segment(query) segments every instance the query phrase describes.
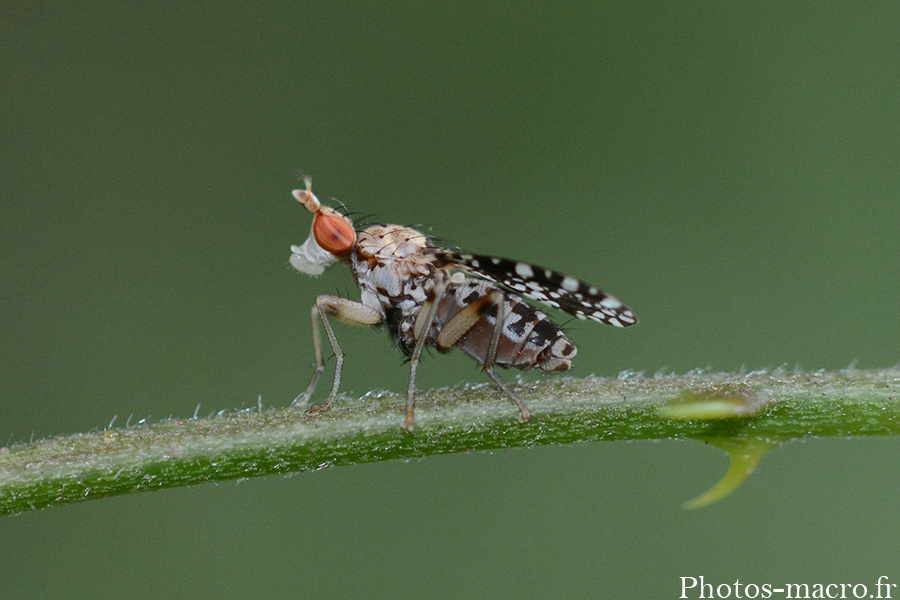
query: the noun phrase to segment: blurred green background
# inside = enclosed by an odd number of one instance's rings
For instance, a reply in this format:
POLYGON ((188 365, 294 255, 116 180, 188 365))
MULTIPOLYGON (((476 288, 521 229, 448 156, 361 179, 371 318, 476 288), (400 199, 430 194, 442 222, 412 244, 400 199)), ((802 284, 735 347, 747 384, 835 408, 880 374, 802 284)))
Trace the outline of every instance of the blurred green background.
MULTIPOLYGON (((568 324, 579 353, 573 374, 774 368, 873 368, 897 365, 900 225, 900 4, 596 2, 542 3, 7 3, 0 6, 0 153, 0 266, 4 283, 0 292, 0 445, 115 425, 244 407, 285 405, 307 384, 313 359, 308 311, 318 293, 354 293, 349 273, 338 268, 315 280, 289 269, 289 245, 305 240, 311 218, 289 195, 307 172, 320 198, 334 197, 378 220, 417 225, 468 250, 536 262, 590 281, 632 305, 642 322, 625 332, 578 321, 568 324)), ((774 452, 736 494, 706 509, 685 512, 679 505, 710 487, 726 470, 725 454, 695 442, 591 444, 428 458, 119 497, 0 519, 0 589, 7 598, 168 597, 677 598, 682 575, 717 583, 849 582, 873 585, 880 574, 899 584, 897 440, 796 441, 774 452)), ((338 326, 347 355, 343 391, 404 390, 408 370, 386 334, 338 326)), ((453 353, 426 359, 419 380, 423 388, 485 381, 474 362, 453 353)))

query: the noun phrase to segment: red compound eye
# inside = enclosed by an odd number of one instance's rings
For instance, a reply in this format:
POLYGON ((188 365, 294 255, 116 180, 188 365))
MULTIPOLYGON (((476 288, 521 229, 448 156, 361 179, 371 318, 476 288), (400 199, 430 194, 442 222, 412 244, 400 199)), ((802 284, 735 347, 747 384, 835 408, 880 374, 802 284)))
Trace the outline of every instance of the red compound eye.
POLYGON ((315 217, 313 229, 315 239, 319 246, 332 254, 341 255, 350 251, 355 243, 355 231, 350 223, 340 216, 323 214, 319 213, 315 217))

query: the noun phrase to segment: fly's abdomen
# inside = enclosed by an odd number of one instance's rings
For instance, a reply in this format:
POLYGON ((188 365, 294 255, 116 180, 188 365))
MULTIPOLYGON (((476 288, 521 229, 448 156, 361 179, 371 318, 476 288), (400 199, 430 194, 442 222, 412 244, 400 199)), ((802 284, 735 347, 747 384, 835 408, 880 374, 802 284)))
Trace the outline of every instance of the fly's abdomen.
POLYGON ((546 372, 567 371, 571 366, 571 359, 576 355, 576 348, 566 337, 558 325, 547 318, 545 314, 511 294, 505 292, 487 280, 466 279, 460 283, 451 283, 440 300, 436 317, 429 333, 429 344, 437 346, 437 336, 443 326, 447 324, 464 309, 474 304, 483 304, 483 312, 478 320, 454 345, 480 363, 486 362, 495 328, 499 307, 497 303, 489 301, 493 292, 501 294, 504 302, 503 321, 495 361, 498 365, 526 370, 536 367, 546 372))

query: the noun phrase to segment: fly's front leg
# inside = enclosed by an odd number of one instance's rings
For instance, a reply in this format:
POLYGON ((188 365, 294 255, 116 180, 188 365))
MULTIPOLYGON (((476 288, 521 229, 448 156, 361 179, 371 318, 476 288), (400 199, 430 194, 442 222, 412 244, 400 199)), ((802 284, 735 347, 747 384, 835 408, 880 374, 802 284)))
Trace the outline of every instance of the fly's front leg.
POLYGON ((519 422, 524 423, 528 421, 531 415, 529 410, 522 400, 494 368, 503 326, 506 318, 505 309, 505 294, 499 290, 494 289, 489 294, 467 306, 453 317, 443 328, 437 339, 440 348, 448 348, 456 344, 483 316, 493 306, 497 306, 497 313, 490 343, 483 365, 485 371, 491 379, 520 409, 519 422))
MULTIPOLYGON (((311 310, 313 339, 316 362, 316 369, 305 391, 299 395, 291 402, 290 406, 304 408, 308 406, 309 400, 313 392, 324 369, 324 361, 322 355, 320 334, 317 319, 320 315, 318 303, 315 303, 311 310)), ((330 327, 326 320, 326 327, 330 327)))
POLYGON ((338 392, 344 356, 342 349, 336 338, 328 318, 329 316, 346 323, 359 326, 375 326, 382 322, 383 317, 380 312, 358 302, 331 295, 321 295, 317 299, 311 311, 313 330, 313 340, 317 366, 306 390, 292 401, 291 406, 306 407, 324 369, 324 360, 322 354, 318 320, 322 322, 336 358, 335 374, 332 389, 326 401, 310 410, 314 414, 329 407, 333 402, 338 392))

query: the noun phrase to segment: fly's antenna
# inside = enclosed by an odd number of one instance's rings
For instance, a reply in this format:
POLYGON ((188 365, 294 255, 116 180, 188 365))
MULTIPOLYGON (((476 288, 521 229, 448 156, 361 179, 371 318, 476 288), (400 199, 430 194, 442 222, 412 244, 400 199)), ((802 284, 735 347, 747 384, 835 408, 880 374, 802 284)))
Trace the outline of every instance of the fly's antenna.
POLYGON ((306 189, 297 189, 292 191, 292 195, 311 212, 315 213, 320 209, 321 204, 317 197, 311 192, 311 179, 308 175, 303 177, 306 189))

